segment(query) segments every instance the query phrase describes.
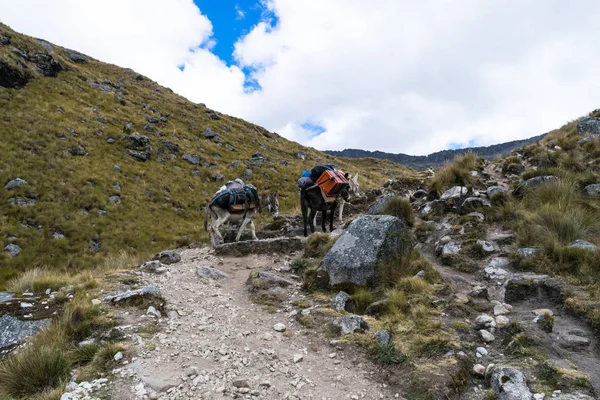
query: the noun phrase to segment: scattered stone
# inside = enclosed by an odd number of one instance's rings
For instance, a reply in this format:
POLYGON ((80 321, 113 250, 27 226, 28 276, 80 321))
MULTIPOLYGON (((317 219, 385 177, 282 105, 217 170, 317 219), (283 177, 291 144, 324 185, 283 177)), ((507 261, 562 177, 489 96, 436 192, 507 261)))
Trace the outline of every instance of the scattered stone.
POLYGON ((488 354, 488 352, 486 348, 482 347, 477 347, 476 350, 477 353, 483 356, 489 355, 488 354))
POLYGON ((37 204, 37 199, 33 198, 25 197, 18 197, 14 198, 9 198, 9 204, 14 205, 21 207, 31 207, 37 204))
POLYGON ((128 142, 129 140, 128 146, 129 148, 138 149, 144 148, 150 144, 150 140, 148 136, 140 135, 140 134, 136 132, 134 133, 128 137, 128 142))
POLYGON ((455 186, 445 192, 441 195, 440 200, 445 201, 454 200, 459 199, 464 196, 468 193, 468 189, 466 187, 460 186, 455 186))
POLYGON ((282 323, 278 323, 273 326, 273 329, 278 332, 285 332, 286 328, 286 326, 282 323))
POLYGON ((474 321, 474 326, 477 330, 486 328, 493 327, 495 326, 495 322, 494 318, 486 314, 482 314, 477 317, 474 321))
POLYGON ((496 196, 504 194, 506 192, 504 188, 500 186, 489 186, 486 191, 486 196, 487 194, 488 198, 492 199, 496 196))
POLYGON ((496 322, 496 327, 498 328, 502 328, 506 326, 510 323, 510 320, 506 317, 502 315, 498 316, 497 316, 495 320, 496 322))
POLYGON ((390 342, 391 338, 391 333, 387 330, 380 330, 375 332, 373 336, 377 339, 379 344, 382 345, 386 345, 390 342))
POLYGON ((113 195, 109 197, 109 201, 114 204, 119 204, 121 203, 121 199, 119 195, 113 195))
POLYGON ((172 250, 166 250, 159 253, 155 256, 154 256, 153 260, 157 260, 161 262, 163 264, 168 264, 166 265, 177 263, 181 261, 181 256, 176 252, 172 250))
POLYGON ((484 221, 485 219, 485 215, 480 212, 473 212, 469 213, 465 216, 475 218, 481 220, 479 221, 484 221))
POLYGON ((343 291, 341 291, 333 297, 331 301, 332 307, 334 309, 338 311, 343 311, 345 310, 346 302, 350 300, 351 296, 347 293, 343 291))
POLYGON ((293 363, 298 363, 302 361, 304 357, 302 354, 294 354, 293 357, 293 363))
POLYGON ((600 184, 591 184, 585 187, 585 189, 586 193, 591 196, 596 196, 594 197, 600 196, 600 184))
POLYGON ((509 264, 509 259, 504 257, 496 257, 490 261, 484 270, 484 274, 488 279, 493 280, 502 280, 508 276, 508 272, 502 267, 507 267, 509 264))
POLYGON ((4 189, 12 189, 28 185, 28 182, 20 178, 16 178, 11 180, 5 185, 4 189))
POLYGON ((569 350, 577 352, 587 350, 589 347, 591 342, 588 338, 576 335, 570 334, 566 334, 559 337, 559 343, 560 347, 569 350))
POLYGON ((19 255, 20 254, 22 250, 21 247, 16 244, 12 243, 10 243, 4 247, 4 251, 10 255, 11 257, 15 257, 19 255))
POLYGON ((501 315, 505 315, 509 313, 510 312, 505 306, 501 304, 498 304, 494 306, 494 315, 496 316, 501 315))
POLYGON ((137 160, 140 161, 144 162, 149 160, 150 158, 150 153, 145 151, 139 151, 128 149, 127 150, 127 154, 137 160))
POLYGON ((459 243, 452 241, 445 244, 442 249, 442 256, 447 256, 454 255, 458 254, 461 250, 463 246, 459 243))
POLYGON ((117 352, 114 356, 114 360, 116 361, 120 361, 124 357, 122 352, 118 351, 120 352, 117 352))
POLYGON ((581 239, 577 239, 568 245, 569 248, 577 248, 586 250, 591 251, 595 251, 597 247, 596 245, 590 242, 581 239))
POLYGON ((203 137, 207 139, 212 139, 216 137, 217 135, 216 133, 209 128, 207 128, 202 134, 203 137))
POLYGON ((514 368, 506 366, 496 366, 491 375, 490 384, 497 397, 498 400, 530 400, 532 395, 527 386, 525 374, 514 368))
POLYGON ((323 260, 322 269, 330 275, 330 285, 336 285, 342 283, 350 283, 361 285, 374 284, 377 279, 377 265, 384 259, 401 253, 405 246, 403 238, 407 237, 410 233, 405 224, 399 218, 385 215, 378 216, 364 215, 355 219, 344 233, 338 239, 332 248, 328 251, 323 260))
POLYGON ((359 331, 368 330, 368 325, 364 319, 360 316, 356 315, 350 315, 348 316, 344 316, 333 321, 333 325, 339 328, 341 335, 346 335, 354 333, 355 331, 359 331))
POLYGON ((482 248, 484 252, 489 254, 492 253, 500 251, 500 249, 498 245, 492 242, 484 240, 477 240, 477 244, 481 245, 482 248))
POLYGON ((306 159, 306 155, 304 151, 300 151, 296 152, 296 158, 297 158, 303 161, 306 159))
POLYGON ((481 378, 485 377, 485 373, 486 367, 480 364, 475 364, 473 367, 473 371, 474 375, 481 378))
POLYGON ((200 156, 192 154, 183 154, 182 157, 182 159, 193 165, 199 165, 200 163, 200 156))
POLYGON ((251 274, 248 279, 247 283, 255 287, 266 288, 274 287, 278 286, 283 287, 294 285, 294 282, 281 277, 273 273, 266 271, 259 271, 251 274))
POLYGON ((149 306, 146 312, 147 315, 155 316, 155 317, 159 318, 162 316, 160 312, 153 306, 149 306))
POLYGON ((483 198, 479 197, 470 197, 465 199, 462 205, 460 210, 462 214, 467 214, 471 212, 474 212, 483 208, 491 208, 491 203, 487 200, 483 198))
POLYGON ((465 293, 455 293, 454 298, 454 303, 461 304, 466 304, 470 302, 468 295, 465 293))
POLYGON ((201 278, 204 279, 220 280, 228 278, 228 275, 224 272, 215 268, 205 267, 201 267, 196 270, 196 275, 201 278))
POLYGON ((480 329, 482 330, 479 330, 479 335, 482 340, 487 343, 491 342, 495 340, 495 336, 488 331, 484 329, 480 329))
POLYGON ((9 315, 3 315, 0 319, 0 350, 3 349, 8 348, 21 343, 28 337, 34 335, 46 327, 50 324, 51 319, 44 319, 33 321, 23 321, 9 315))
POLYGON ((515 255, 520 258, 525 259, 527 259, 536 255, 537 251, 537 249, 533 248, 520 248, 516 251, 515 255))
POLYGON ((161 295, 159 288, 155 285, 150 285, 148 286, 134 290, 128 290, 128 291, 104 297, 104 301, 109 302, 116 303, 120 302, 134 298, 146 297, 159 296, 161 295))

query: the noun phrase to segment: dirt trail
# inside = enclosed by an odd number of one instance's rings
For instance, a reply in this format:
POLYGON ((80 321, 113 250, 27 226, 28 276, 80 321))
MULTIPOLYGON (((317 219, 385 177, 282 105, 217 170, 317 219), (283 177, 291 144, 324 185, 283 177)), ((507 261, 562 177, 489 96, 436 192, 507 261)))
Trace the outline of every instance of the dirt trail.
MULTIPOLYGON (((122 380, 110 397, 117 399, 202 399, 249 398, 274 399, 387 399, 400 397, 372 379, 376 367, 364 360, 364 356, 332 346, 326 338, 302 327, 293 315, 297 312, 289 303, 283 309, 271 314, 251 302, 245 282, 253 269, 278 269, 287 263, 282 256, 250 256, 242 258, 216 258, 210 248, 181 251, 182 261, 169 266, 166 275, 144 275, 144 283, 157 283, 167 302, 167 315, 160 319, 161 330, 148 340, 134 336, 134 342, 138 342, 138 359, 116 371, 122 380), (215 267, 227 273, 230 277, 217 281, 203 281, 195 274, 198 267, 215 267), (285 333, 277 332, 273 326, 279 323, 286 325, 285 333)), ((304 298, 296 286, 288 290, 291 301, 304 298)), ((287 272, 286 278, 293 279, 293 275, 287 272)))

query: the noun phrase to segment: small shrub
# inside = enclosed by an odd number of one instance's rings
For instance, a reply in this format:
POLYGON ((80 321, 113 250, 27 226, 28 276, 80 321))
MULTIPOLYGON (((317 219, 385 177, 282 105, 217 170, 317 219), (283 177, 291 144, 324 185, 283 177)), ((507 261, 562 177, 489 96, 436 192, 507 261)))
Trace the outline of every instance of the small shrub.
POLYGON ((8 357, 0 362, 0 395, 11 398, 29 398, 44 391, 62 386, 68 379, 71 367, 68 357, 60 343, 34 343, 22 352, 8 357))
POLYGON ((373 292, 367 288, 358 288, 352 295, 352 299, 356 306, 357 312, 362 315, 366 309, 369 305, 375 301, 375 296, 373 292))
POLYGON ((94 356, 91 365, 98 372, 107 370, 116 363, 113 357, 119 352, 125 352, 128 350, 122 345, 113 343, 99 349, 94 356))
POLYGON ((541 329, 545 332, 550 333, 553 331, 554 321, 554 317, 553 315, 549 313, 545 313, 541 319, 539 321, 540 329, 541 329))
POLYGON ((293 271, 299 271, 305 269, 310 268, 311 264, 310 262, 304 259, 298 259, 289 264, 293 271))
POLYGON ((473 186, 475 179, 471 174, 472 170, 480 169, 482 165, 482 159, 472 153, 468 153, 456 158, 453 163, 439 170, 429 183, 429 191, 431 195, 436 197, 440 195, 446 190, 453 186, 473 186))
POLYGON ((408 358, 400 351, 394 343, 390 342, 390 343, 379 345, 378 349, 377 358, 377 362, 384 365, 399 364, 406 362, 408 358))
POLYGON ((389 215, 397 217, 404 221, 409 227, 413 226, 415 222, 415 216, 414 211, 411 204, 406 198, 396 197, 389 200, 385 206, 382 212, 383 215, 389 215))

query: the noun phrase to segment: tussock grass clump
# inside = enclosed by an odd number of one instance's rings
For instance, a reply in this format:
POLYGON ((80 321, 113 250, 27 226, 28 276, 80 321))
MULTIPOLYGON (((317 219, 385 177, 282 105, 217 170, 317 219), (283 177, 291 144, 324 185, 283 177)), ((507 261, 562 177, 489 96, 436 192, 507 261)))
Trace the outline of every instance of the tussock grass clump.
POLYGON ((472 153, 468 153, 458 157, 453 162, 439 170, 429 183, 429 190, 430 194, 436 197, 440 195, 446 190, 454 186, 464 186, 469 187, 473 186, 475 179, 471 174, 471 170, 477 170, 481 168, 483 163, 481 158, 472 153))
POLYGON ((377 362, 384 365, 399 364, 406 362, 409 358, 401 352, 393 342, 390 343, 379 345, 377 350, 377 362))
POLYGON ((399 218, 405 222, 409 227, 413 226, 415 222, 415 216, 414 211, 411 204, 409 200, 404 198, 396 197, 389 200, 383 209, 381 214, 394 216, 399 218))
POLYGON ((366 288, 358 288, 352 295, 352 300, 356 306, 358 314, 363 314, 368 306, 376 300, 376 296, 370 289, 366 288))
POLYGON ((0 361, 0 396, 4 398, 28 399, 42 392, 61 387, 68 379, 71 368, 71 363, 61 342, 53 343, 49 341, 37 341, 23 351, 0 361))
POLYGON ((324 256, 334 244, 335 240, 331 238, 329 234, 320 232, 312 234, 307 241, 305 249, 305 257, 314 258, 320 258, 324 256))
POLYGON ((17 277, 10 280, 7 284, 7 290, 14 292, 24 292, 30 290, 36 293, 40 293, 50 289, 54 291, 66 286, 77 285, 81 285, 86 288, 91 288, 96 285, 96 281, 93 275, 88 272, 72 275, 62 272, 56 271, 46 267, 38 267, 29 270, 17 277))
POLYGON ((388 259, 382 262, 378 265, 379 279, 379 284, 385 288, 393 287, 404 278, 414 276, 421 271, 425 272, 423 279, 427 282, 432 283, 436 283, 441 279, 439 273, 421 254, 418 250, 413 249, 397 257, 388 259))

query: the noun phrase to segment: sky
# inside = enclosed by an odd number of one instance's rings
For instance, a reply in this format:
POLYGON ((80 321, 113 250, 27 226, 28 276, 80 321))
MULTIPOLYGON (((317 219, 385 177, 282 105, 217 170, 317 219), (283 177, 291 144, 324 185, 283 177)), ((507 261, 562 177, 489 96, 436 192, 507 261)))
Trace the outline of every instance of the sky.
POLYGON ((571 2, 557 0, 241 0, 0 0, 0 21, 19 31, 84 53, 103 61, 134 69, 195 102, 263 126, 287 138, 321 150, 355 148, 422 155, 449 148, 492 144, 539 135, 600 107, 600 54, 597 44, 600 40, 600 2, 594 0, 571 2))

